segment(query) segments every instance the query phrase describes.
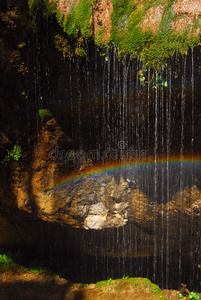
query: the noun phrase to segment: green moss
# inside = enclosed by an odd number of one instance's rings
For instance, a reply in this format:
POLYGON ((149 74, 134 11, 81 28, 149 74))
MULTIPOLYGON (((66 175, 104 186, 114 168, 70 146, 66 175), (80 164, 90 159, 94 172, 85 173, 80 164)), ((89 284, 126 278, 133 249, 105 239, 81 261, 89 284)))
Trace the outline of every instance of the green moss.
POLYGON ((199 300, 200 299, 198 295, 194 292, 191 292, 189 296, 189 299, 192 300, 199 300))
POLYGON ((104 32, 103 28, 99 28, 96 33, 95 39, 95 43, 99 46, 105 46, 104 37, 104 32))
POLYGON ((46 18, 48 18, 51 14, 55 12, 56 6, 54 5, 50 5, 48 0, 29 0, 28 2, 31 13, 35 16, 40 16, 46 18))
POLYGON ((66 19, 63 24, 64 28, 65 31, 70 35, 74 35, 79 31, 80 31, 82 36, 89 38, 91 35, 91 29, 90 18, 92 14, 92 6, 95 1, 96 0, 80 0, 75 3, 66 19))
POLYGON ((50 119, 52 116, 52 114, 49 110, 45 109, 39 109, 39 115, 42 121, 45 120, 50 119))
POLYGON ((148 67, 158 68, 162 67, 166 62, 168 58, 174 55, 175 51, 179 49, 179 44, 187 37, 184 37, 174 33, 173 29, 171 27, 171 22, 175 19, 175 15, 170 5, 164 10, 164 12, 159 30, 152 43, 151 43, 144 49, 143 54, 143 59, 146 65, 150 66, 148 67))
POLYGON ((20 159, 22 155, 22 151, 21 146, 18 145, 18 143, 15 145, 14 145, 13 149, 10 151, 7 150, 7 154, 1 161, 2 164, 6 165, 12 161, 10 160, 19 161, 19 159, 20 159))
POLYGON ((164 12, 160 27, 158 32, 156 36, 152 40, 152 42, 148 43, 144 49, 141 54, 142 59, 146 65, 155 69, 159 69, 163 67, 167 63, 167 59, 173 56, 175 52, 179 52, 182 55, 186 55, 188 51, 189 47, 193 47, 198 44, 200 38, 190 35, 190 26, 187 27, 185 31, 181 34, 174 31, 171 26, 172 21, 176 21, 176 16, 171 6, 168 6, 164 12))
POLYGON ((14 268, 15 266, 15 264, 11 258, 10 258, 5 254, 1 255, 3 254, 0 254, 0 268, 1 272, 3 270, 9 270, 14 268))
POLYGON ((143 17, 148 9, 152 6, 162 2, 160 1, 145 1, 143 6, 139 7, 132 1, 127 0, 126 2, 118 1, 120 0, 115 0, 113 9, 112 18, 112 23, 111 40, 116 46, 119 52, 120 56, 129 53, 131 56, 138 55, 142 56, 143 51, 149 44, 153 43, 154 39, 155 39, 153 33, 150 31, 143 32, 141 28, 140 29, 139 24, 143 19, 143 17))
POLYGON ((105 287, 108 285, 108 281, 106 280, 104 281, 100 281, 96 283, 96 286, 100 288, 105 287))
MULTIPOLYGON (((127 0, 112 0, 113 8, 111 18, 112 24, 110 41, 104 39, 104 28, 99 28, 95 36, 95 43, 99 46, 108 48, 114 46, 118 50, 119 58, 129 53, 131 57, 138 56, 146 66, 159 70, 167 64, 167 60, 177 52, 185 55, 188 51, 189 47, 192 48, 196 46, 200 43, 200 35, 196 34, 196 30, 201 28, 198 18, 195 16, 193 26, 189 25, 183 33, 174 32, 171 24, 180 18, 176 13, 173 7, 175 0, 168 0, 168 2, 164 0, 144 0, 140 5, 139 1, 127 0), (158 5, 163 5, 163 14, 159 30, 156 34, 149 30, 142 30, 140 23, 144 20, 147 10, 158 5)), ((56 16, 59 24, 63 27, 65 32, 70 36, 81 36, 87 39, 92 36, 91 18, 93 13, 97 6, 96 0, 76 0, 71 6, 69 15, 64 17, 60 11, 53 5, 49 5, 48 0, 29 0, 30 9, 35 14, 47 16, 51 13, 56 12, 56 16)), ((85 56, 85 50, 83 46, 79 46, 73 50, 76 55, 81 56, 85 56)), ((63 48, 58 45, 60 52, 63 48)))
POLYGON ((161 290, 157 285, 151 284, 152 286, 152 290, 151 290, 153 294, 154 294, 162 299, 166 300, 167 299, 163 292, 161 290))
POLYGON ((192 34, 200 26, 197 18, 195 18, 192 33, 190 31, 190 26, 187 27, 184 33, 180 34, 173 31, 172 26, 172 22, 176 20, 177 16, 172 6, 175 1, 169 0, 167 4, 164 8, 164 11, 159 29, 157 34, 155 34, 149 30, 144 32, 140 27, 139 24, 143 19, 148 9, 157 5, 164 5, 164 1, 154 1, 152 0, 143 2, 144 6, 136 6, 128 0, 124 2, 117 0, 113 1, 114 7, 112 18, 112 35, 111 40, 116 46, 120 55, 121 56, 128 53, 132 56, 137 55, 143 61, 146 66, 156 69, 160 69, 166 65, 168 58, 172 57, 176 51, 184 55, 187 53, 188 49, 197 46, 201 38, 192 34))
POLYGON ((35 264, 35 262, 31 262, 29 266, 26 267, 20 264, 15 262, 15 258, 13 257, 17 257, 17 260, 23 260, 23 258, 22 253, 18 252, 9 252, 6 254, 0 254, 0 272, 9 271, 17 271, 15 270, 22 271, 27 271, 37 274, 37 273, 47 275, 47 274, 56 275, 44 267, 37 267, 35 264))
POLYGON ((115 283, 115 281, 110 278, 107 280, 101 281, 96 283, 96 285, 97 287, 102 288, 115 283))
POLYGON ((60 10, 56 10, 56 15, 58 23, 62 26, 63 26, 64 18, 64 16, 60 10))
POLYGON ((131 12, 131 8, 129 4, 130 2, 130 0, 121 1, 117 0, 114 0, 113 3, 113 10, 111 18, 112 20, 112 28, 111 32, 113 41, 115 41, 119 40, 118 35, 119 32, 123 32, 127 21, 129 16, 131 12))
POLYGON ((99 282, 95 285, 100 288, 105 288, 110 287, 108 288, 113 289, 119 291, 119 292, 124 289, 125 286, 129 286, 129 289, 136 290, 144 290, 148 291, 152 293, 162 300, 167 300, 166 296, 164 294, 159 287, 146 278, 135 278, 123 277, 123 278, 115 280, 111 280, 111 279, 99 282))

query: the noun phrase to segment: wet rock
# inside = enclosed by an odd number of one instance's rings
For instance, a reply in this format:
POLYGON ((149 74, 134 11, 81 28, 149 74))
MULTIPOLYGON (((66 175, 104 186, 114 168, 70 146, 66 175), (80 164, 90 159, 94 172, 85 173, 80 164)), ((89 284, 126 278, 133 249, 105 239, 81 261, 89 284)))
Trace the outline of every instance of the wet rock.
POLYGON ((168 300, 174 300, 179 298, 179 294, 180 292, 176 290, 162 290, 162 291, 166 296, 168 300))
POLYGON ((87 229, 92 229, 99 230, 104 228, 106 223, 106 215, 102 216, 103 215, 88 215, 84 221, 84 228, 87 229))

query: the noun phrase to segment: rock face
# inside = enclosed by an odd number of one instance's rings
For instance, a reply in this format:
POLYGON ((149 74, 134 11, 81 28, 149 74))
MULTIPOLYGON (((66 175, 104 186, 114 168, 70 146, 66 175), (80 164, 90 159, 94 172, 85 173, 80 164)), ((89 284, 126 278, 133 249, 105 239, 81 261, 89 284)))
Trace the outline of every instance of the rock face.
POLYGON ((54 119, 48 120, 40 133, 34 147, 32 157, 29 164, 23 164, 15 169, 13 180, 13 190, 6 193, 7 184, 1 186, 1 216, 0 220, 2 231, 0 243, 2 247, 10 245, 22 244, 33 247, 39 246, 40 242, 36 245, 38 232, 43 232, 41 237, 43 246, 48 244, 55 248, 69 248, 76 249, 92 255, 108 255, 113 257, 124 256, 134 257, 159 255, 167 250, 174 252, 181 248, 185 249, 185 253, 192 251, 192 247, 200 247, 199 227, 201 206, 201 193, 195 181, 190 186, 184 185, 181 191, 176 188, 171 191, 170 199, 161 200, 161 195, 158 190, 158 197, 154 193, 156 192, 152 175, 149 179, 153 186, 149 191, 143 188, 143 170, 136 172, 135 168, 126 172, 117 172, 100 176, 97 172, 82 179, 85 170, 89 170, 93 167, 89 167, 90 162, 74 160, 64 162, 58 154, 64 149, 68 150, 71 143, 54 119), (74 177, 66 177, 65 165, 68 170, 78 169, 70 175, 77 173, 74 177), (192 236, 194 236, 194 245, 190 244, 192 236), (59 149, 56 156, 55 149, 59 149), (11 224, 11 214, 13 219, 11 224), (34 225, 34 229, 30 228, 34 225))
POLYGON ((98 2, 96 7, 94 8, 94 12, 90 20, 91 23, 93 28, 94 33, 97 39, 101 39, 101 42, 105 43, 110 40, 109 39, 111 34, 111 27, 112 25, 111 16, 113 8, 112 1, 110 0, 102 0, 98 2))
POLYGON ((156 34, 158 32, 160 25, 163 14, 163 9, 164 9, 162 5, 160 5, 156 7, 150 7, 152 8, 148 9, 145 15, 143 20, 139 25, 142 29, 144 31, 150 30, 156 34))
MULTIPOLYGON (((172 28, 177 32, 184 32, 188 26, 190 29, 190 31, 193 31, 194 18, 197 19, 198 23, 201 24, 201 6, 200 1, 196 0, 188 1, 184 0, 180 0, 175 4, 174 8, 177 14, 178 18, 176 21, 172 22, 172 28)), ((193 35, 199 35, 200 33, 200 27, 198 26, 195 31, 193 35)))

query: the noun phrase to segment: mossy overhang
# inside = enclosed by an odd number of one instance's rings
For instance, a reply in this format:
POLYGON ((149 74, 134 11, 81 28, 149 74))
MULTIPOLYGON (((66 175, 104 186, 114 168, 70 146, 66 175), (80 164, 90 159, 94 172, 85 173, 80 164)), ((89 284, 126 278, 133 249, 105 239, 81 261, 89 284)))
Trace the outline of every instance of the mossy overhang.
POLYGON ((124 0, 126 1, 119 0, 29 0, 29 7, 33 14, 42 13, 45 17, 55 13, 58 22, 68 36, 75 36, 80 35, 86 39, 94 39, 95 43, 99 46, 106 49, 113 47, 117 49, 119 57, 129 54, 132 57, 138 56, 146 66, 156 69, 160 68, 166 65, 168 59, 173 56, 175 52, 185 55, 190 48, 200 45, 201 35, 201 0, 124 0))

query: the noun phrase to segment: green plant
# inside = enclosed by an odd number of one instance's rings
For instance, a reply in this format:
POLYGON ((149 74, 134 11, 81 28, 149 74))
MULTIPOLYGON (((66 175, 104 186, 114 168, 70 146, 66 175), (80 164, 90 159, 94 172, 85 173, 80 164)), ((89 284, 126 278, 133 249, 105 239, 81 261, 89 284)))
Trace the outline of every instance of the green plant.
POLYGON ((64 29, 69 35, 76 35, 78 31, 80 31, 82 36, 89 38, 92 34, 90 20, 92 13, 92 7, 95 0, 82 0, 75 2, 75 3, 72 7, 70 13, 63 23, 64 29))
POLYGON ((154 293, 157 293, 159 290, 160 289, 156 286, 155 285, 152 289, 153 294, 154 293))
POLYGON ((100 288, 105 287, 107 286, 108 282, 107 280, 103 280, 105 281, 100 281, 96 283, 96 286, 100 288))
POLYGON ((9 251, 8 253, 4 254, 0 254, 0 271, 13 271, 11 270, 27 271, 31 272, 35 274, 40 273, 38 274, 48 275, 46 274, 56 275, 48 269, 39 262, 39 261, 32 259, 30 261, 26 262, 27 253, 23 251, 18 250, 16 251, 9 251))
POLYGON ((118 284, 117 288, 118 290, 122 290, 126 285, 129 285, 129 282, 127 281, 122 281, 118 284))
POLYGON ((25 97, 25 99, 28 99, 28 96, 24 90, 23 92, 22 90, 21 95, 25 97))
POLYGON ((70 159, 74 159, 76 156, 76 152, 72 150, 69 152, 68 158, 70 159))
MULTIPOLYGON (((188 297, 189 297, 190 300, 200 300, 199 296, 194 292, 191 292, 188 297)), ((183 299, 184 297, 184 296, 181 292, 179 295, 179 299, 183 299)))
POLYGON ((20 147, 17 143, 16 145, 14 145, 13 149, 10 151, 7 150, 8 153, 7 154, 1 161, 2 164, 7 165, 11 160, 12 159, 16 161, 20 161, 18 160, 20 159, 22 155, 22 151, 21 146, 20 147))
POLYGON ((199 296, 194 292, 191 292, 189 296, 189 299, 192 300, 200 300, 199 296))
POLYGON ((138 75, 139 75, 139 79, 142 85, 145 86, 145 79, 144 72, 141 68, 141 70, 139 70, 138 75))
POLYGON ((64 37, 64 35, 57 34, 56 36, 55 34, 55 48, 59 50, 59 51, 63 53, 63 57, 65 58, 67 57, 71 58, 73 50, 72 52, 72 50, 70 44, 68 44, 67 38, 64 37))
POLYGON ((8 270, 14 267, 15 265, 12 259, 10 258, 5 254, 1 255, 3 254, 0 254, 0 267, 1 269, 8 270))
POLYGON ((103 46, 104 48, 105 39, 104 35, 105 33, 103 28, 98 28, 96 33, 95 36, 95 43, 99 46, 103 46))
POLYGON ((142 86, 146 86, 144 85, 149 84, 152 89, 160 88, 161 90, 166 87, 167 87, 167 82, 165 78, 161 78, 159 73, 156 75, 152 74, 151 78, 148 82, 147 76, 148 77, 147 73, 147 69, 144 67, 138 71, 139 80, 140 80, 142 86))
POLYGON ((153 88, 161 87, 159 88, 162 89, 164 88, 162 87, 167 87, 167 81, 166 80, 159 77, 157 77, 154 81, 153 79, 153 83, 151 84, 153 84, 153 88))
POLYGON ((79 47, 75 49, 75 54, 79 57, 85 57, 86 55, 86 50, 85 52, 84 48, 79 47))
POLYGON ((52 113, 47 109, 39 109, 39 115, 42 121, 49 119, 52 117, 52 113))
POLYGON ((112 278, 107 279, 109 280, 100 281, 96 283, 96 286, 100 288, 105 287, 109 284, 112 284, 116 282, 112 280, 112 278))

